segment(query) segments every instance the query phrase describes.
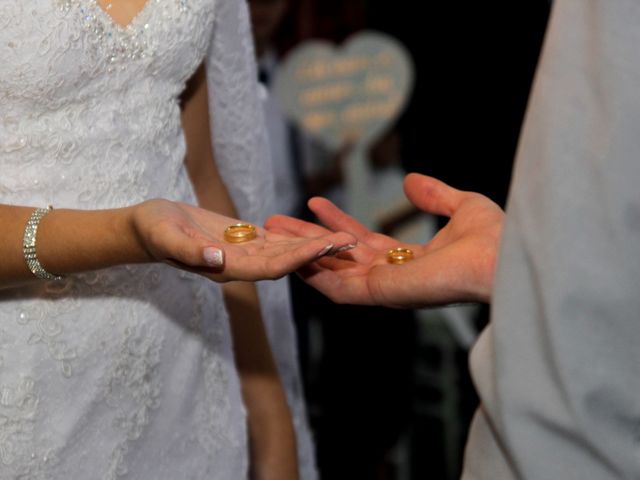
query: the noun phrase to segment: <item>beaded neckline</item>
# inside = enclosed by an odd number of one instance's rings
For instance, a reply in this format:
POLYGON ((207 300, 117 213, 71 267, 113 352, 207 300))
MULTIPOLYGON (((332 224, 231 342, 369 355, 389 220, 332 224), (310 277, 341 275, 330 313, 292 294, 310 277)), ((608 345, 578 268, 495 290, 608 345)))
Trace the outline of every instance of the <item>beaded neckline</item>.
POLYGON ((144 7, 131 20, 127 25, 120 25, 100 6, 97 0, 60 0, 62 10, 67 12, 72 9, 78 9, 84 30, 91 32, 91 37, 99 55, 107 58, 109 72, 117 65, 124 67, 128 61, 143 59, 151 53, 148 43, 148 31, 153 22, 154 4, 159 4, 163 0, 147 0, 144 7))
POLYGON ((113 17, 99 4, 98 0, 90 0, 96 10, 99 10, 98 14, 101 14, 105 16, 105 20, 111 23, 114 28, 124 30, 134 29, 137 24, 145 21, 146 17, 148 17, 148 11, 152 8, 152 4, 158 2, 158 0, 147 0, 142 8, 130 19, 126 25, 121 24, 115 21, 113 17))

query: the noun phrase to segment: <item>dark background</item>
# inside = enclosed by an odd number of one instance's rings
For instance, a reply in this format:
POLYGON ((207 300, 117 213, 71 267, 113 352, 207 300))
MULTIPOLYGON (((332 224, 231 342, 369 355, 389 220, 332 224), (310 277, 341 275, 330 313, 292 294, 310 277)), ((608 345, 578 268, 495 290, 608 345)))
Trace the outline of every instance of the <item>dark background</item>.
MULTIPOLYGON (((381 31, 394 36, 408 48, 415 62, 417 79, 409 107, 390 132, 398 138, 403 169, 430 174, 460 189, 482 192, 503 206, 506 200, 517 143, 550 9, 548 0, 418 2, 371 0, 290 0, 289 10, 276 40, 282 55, 306 39, 319 38, 340 43, 353 33, 366 28, 381 31)), ((466 430, 477 401, 468 373, 466 351, 448 340, 447 333, 434 329, 432 342, 420 342, 413 312, 332 305, 294 281, 294 302, 301 335, 303 372, 322 479, 404 480, 409 478, 451 480, 459 477, 466 430), (324 347, 321 359, 309 360, 309 323, 313 319, 320 324, 324 347), (433 382, 420 379, 434 373, 448 388, 435 388, 433 382), (441 409, 444 414, 431 414, 426 405, 441 409)), ((485 305, 474 319, 479 329, 488 321, 490 309, 485 305)))

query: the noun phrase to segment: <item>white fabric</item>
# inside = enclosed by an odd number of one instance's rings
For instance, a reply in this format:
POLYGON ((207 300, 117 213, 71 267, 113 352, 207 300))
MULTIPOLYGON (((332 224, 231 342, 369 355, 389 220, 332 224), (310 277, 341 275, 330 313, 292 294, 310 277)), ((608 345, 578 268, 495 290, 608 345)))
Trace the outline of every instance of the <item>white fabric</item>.
MULTIPOLYGON (((246 423, 231 348, 230 333, 219 286, 200 278, 161 265, 120 267, 70 277, 61 283, 46 283, 0 291, 0 479, 236 479, 246 478, 247 462, 246 423)), ((252 100, 248 99, 230 108, 243 77, 252 74, 242 43, 250 42, 244 24, 222 22, 237 19, 246 7, 242 0, 151 0, 128 28, 118 27, 94 0, 33 0, 28 2, 0 1, 0 203, 92 209, 119 207, 156 197, 195 202, 183 162, 185 150, 178 100, 186 81, 208 53, 218 86, 216 98, 227 118, 215 120, 221 134, 239 125, 246 134, 254 123, 245 123, 252 100), (232 80, 222 85, 221 68, 232 80)), ((216 137, 216 153, 235 159, 238 136, 216 137)), ((235 168, 254 178, 259 142, 249 143, 252 161, 235 168)), ((255 185, 246 197, 252 203, 264 193, 255 185)))
POLYGON ((508 209, 491 323, 474 348, 470 362, 483 404, 475 418, 467 448, 464 480, 628 480, 640 478, 640 188, 640 134, 640 3, 636 0, 556 0, 521 142, 508 209))
MULTIPOLYGON (((212 47, 207 57, 207 74, 212 115, 212 135, 218 167, 229 190, 241 218, 261 225, 268 215, 275 213, 274 202, 274 177, 263 113, 263 101, 256 81, 257 75, 248 11, 243 0, 233 0, 219 5, 212 47)), ((265 325, 275 359, 287 396, 296 433, 300 476, 301 480, 314 480, 317 476, 313 446, 308 425, 303 394, 300 381, 295 334, 287 279, 274 282, 259 282, 258 286, 265 325)))
MULTIPOLYGON (((263 101, 263 106, 273 167, 275 187, 277 193, 274 203, 274 213, 278 213, 293 216, 299 215, 299 206, 303 200, 303 194, 300 183, 301 179, 297 176, 293 161, 302 161, 302 159, 293 159, 292 150, 292 142, 290 126, 290 122, 285 115, 277 99, 273 97, 267 89, 263 101)), ((272 78, 276 75, 277 63, 275 52, 269 50, 259 59, 260 69, 272 78)), ((301 152, 304 145, 299 145, 301 152)), ((302 164, 298 168, 303 169, 302 164)))

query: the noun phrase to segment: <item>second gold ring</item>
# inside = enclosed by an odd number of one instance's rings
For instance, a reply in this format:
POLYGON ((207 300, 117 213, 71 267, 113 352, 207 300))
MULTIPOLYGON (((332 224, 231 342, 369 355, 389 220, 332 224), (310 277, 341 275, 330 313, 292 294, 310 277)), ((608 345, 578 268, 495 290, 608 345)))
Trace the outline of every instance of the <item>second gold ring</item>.
POLYGON ((387 262, 394 264, 403 264, 414 259, 414 254, 412 250, 405 248, 396 248, 388 251, 387 254, 387 262))
POLYGON ((239 224, 231 225, 226 228, 224 232, 224 240, 229 243, 241 243, 249 241, 255 239, 257 235, 256 227, 254 225, 241 223, 239 224))

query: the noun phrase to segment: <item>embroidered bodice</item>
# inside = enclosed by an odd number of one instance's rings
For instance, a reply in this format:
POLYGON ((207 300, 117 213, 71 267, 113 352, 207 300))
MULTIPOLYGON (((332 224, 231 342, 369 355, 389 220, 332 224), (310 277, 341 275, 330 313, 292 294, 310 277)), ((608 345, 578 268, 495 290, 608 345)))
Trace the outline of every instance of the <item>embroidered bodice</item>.
MULTIPOLYGON (((69 277, 65 280, 0 291, 0 479, 108 479, 120 477, 142 479, 245 479, 247 458, 244 414, 232 355, 229 328, 218 285, 162 265, 121 267, 69 277)), ((185 145, 180 123, 179 96, 187 80, 205 57, 214 36, 215 20, 226 0, 151 0, 126 28, 119 26, 92 0, 34 0, 19 2, 0 0, 0 203, 90 209, 118 207, 155 197, 195 201, 183 164, 185 145)))
POLYGON ((214 4, 211 0, 150 0, 128 27, 121 27, 93 0, 36 0, 27 2, 0 2, 0 104, 2 109, 0 124, 0 200, 8 203, 45 204, 82 208, 104 208, 128 204, 155 196, 165 196, 168 180, 174 188, 183 167, 184 143, 180 126, 179 96, 186 81, 203 59, 212 36, 214 4))

